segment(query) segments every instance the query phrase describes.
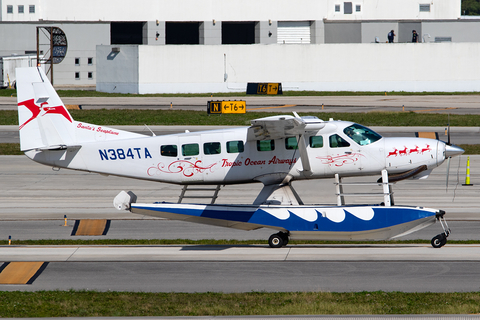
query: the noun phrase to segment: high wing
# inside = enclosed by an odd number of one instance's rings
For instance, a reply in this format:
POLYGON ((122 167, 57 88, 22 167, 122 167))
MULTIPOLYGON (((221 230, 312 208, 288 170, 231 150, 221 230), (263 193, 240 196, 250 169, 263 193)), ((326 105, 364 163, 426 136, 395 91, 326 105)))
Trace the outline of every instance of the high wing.
POLYGON ((251 120, 251 129, 253 132, 253 137, 249 136, 249 140, 258 140, 275 139, 303 135, 307 133, 315 133, 325 127, 325 121, 313 116, 301 117, 296 113, 294 113, 295 116, 282 115, 280 116, 273 116, 251 120))
POLYGON ((284 115, 278 116, 273 116, 252 120, 247 140, 260 140, 277 139, 295 136, 297 139, 300 156, 302 161, 303 171, 307 172, 311 171, 311 167, 306 147, 307 145, 304 138, 304 134, 314 134, 325 127, 325 121, 313 116, 301 117, 296 113, 294 111, 294 116, 288 116, 284 115))

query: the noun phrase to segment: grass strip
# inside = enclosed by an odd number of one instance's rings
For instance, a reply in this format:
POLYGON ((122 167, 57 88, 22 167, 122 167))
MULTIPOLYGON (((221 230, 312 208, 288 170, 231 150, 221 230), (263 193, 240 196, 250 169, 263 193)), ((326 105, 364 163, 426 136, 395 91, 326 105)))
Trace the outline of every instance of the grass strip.
POLYGON ((25 154, 21 151, 20 150, 20 144, 18 143, 0 143, 0 155, 21 155, 25 154))
MULTIPOLYGON (((17 240, 13 238, 12 245, 23 246, 31 245, 42 246, 76 246, 83 245, 87 246, 102 245, 140 246, 155 245, 199 245, 222 246, 237 246, 260 245, 268 245, 267 240, 243 240, 211 239, 192 240, 188 239, 96 239, 92 240, 74 239, 53 239, 31 240, 17 240)), ((416 240, 399 240, 377 241, 334 241, 302 240, 295 240, 289 241, 289 245, 344 245, 367 244, 386 244, 390 245, 407 244, 430 244, 430 239, 418 239, 416 240)), ((480 244, 480 240, 448 240, 448 244, 480 244)), ((0 240, 0 245, 8 245, 8 239, 0 240)))
MULTIPOLYGON (((244 114, 233 114, 209 115, 204 111, 168 110, 111 109, 97 109, 93 110, 69 110, 75 120, 100 125, 179 125, 228 125, 243 126, 250 125, 250 120, 285 113, 281 111, 276 113, 268 112, 248 112, 244 114)), ((432 114, 409 112, 379 112, 357 113, 327 112, 309 112, 308 115, 316 116, 322 119, 332 119, 350 121, 369 126, 447 126, 449 119, 451 126, 480 126, 480 115, 432 114)), ((18 125, 18 116, 16 110, 0 110, 0 125, 18 125)))
POLYGON ((153 293, 78 291, 40 291, 38 292, 0 292, 0 316, 9 318, 46 317, 112 317, 167 316, 231 316, 254 315, 272 315, 371 314, 375 315, 390 314, 475 314, 480 312, 480 292, 458 293, 413 293, 376 291, 372 292, 339 293, 331 292, 277 292, 273 293, 263 292, 235 293, 153 293))

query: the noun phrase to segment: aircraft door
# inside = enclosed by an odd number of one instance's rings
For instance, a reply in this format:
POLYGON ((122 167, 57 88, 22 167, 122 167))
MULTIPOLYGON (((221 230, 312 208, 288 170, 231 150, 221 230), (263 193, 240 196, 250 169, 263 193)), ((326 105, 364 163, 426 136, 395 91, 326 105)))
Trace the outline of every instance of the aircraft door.
POLYGON ((200 135, 190 135, 186 136, 180 136, 179 141, 179 148, 178 167, 182 169, 181 176, 182 182, 189 182, 196 183, 204 181, 203 171, 200 169, 202 166, 201 140, 200 135))
POLYGON ((353 174, 363 169, 363 164, 364 156, 361 152, 360 147, 338 134, 332 134, 327 137, 328 151, 328 155, 321 159, 323 164, 328 166, 328 170, 333 174, 337 173, 341 175, 342 173, 347 174, 353 174))
POLYGON ((200 137, 200 147, 201 161, 198 161, 195 169, 202 174, 205 182, 211 182, 216 183, 219 181, 223 182, 224 178, 224 170, 222 166, 222 159, 224 158, 225 148, 224 133, 220 131, 213 133, 202 133, 200 137))
POLYGON ((246 151, 245 153, 246 136, 240 136, 234 132, 224 132, 223 137, 224 137, 225 147, 223 151, 222 163, 220 164, 222 168, 225 175, 225 179, 228 181, 244 181, 253 178, 253 176, 247 176, 252 171, 246 169, 245 162, 246 156, 245 158, 246 151))

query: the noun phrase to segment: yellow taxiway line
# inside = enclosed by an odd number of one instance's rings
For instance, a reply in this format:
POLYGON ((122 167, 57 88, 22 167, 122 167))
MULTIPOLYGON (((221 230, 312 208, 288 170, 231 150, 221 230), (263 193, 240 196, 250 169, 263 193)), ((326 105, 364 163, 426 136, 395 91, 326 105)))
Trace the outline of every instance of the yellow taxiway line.
POLYGON ((3 264, 1 268, 0 275, 0 284, 31 284, 46 267, 49 262, 8 262, 3 264))

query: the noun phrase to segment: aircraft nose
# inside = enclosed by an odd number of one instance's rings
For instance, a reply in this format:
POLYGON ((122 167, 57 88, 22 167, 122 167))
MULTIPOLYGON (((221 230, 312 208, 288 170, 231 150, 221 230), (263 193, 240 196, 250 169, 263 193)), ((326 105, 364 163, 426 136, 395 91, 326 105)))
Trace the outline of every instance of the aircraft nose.
POLYGON ((455 145, 446 145, 445 148, 445 158, 447 158, 463 154, 465 150, 455 145))

